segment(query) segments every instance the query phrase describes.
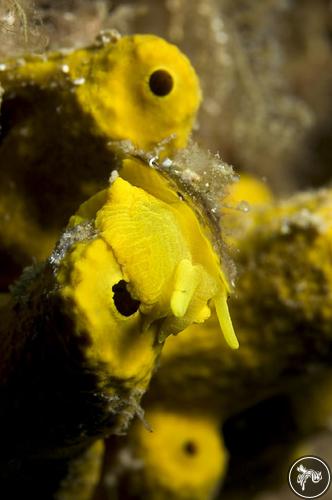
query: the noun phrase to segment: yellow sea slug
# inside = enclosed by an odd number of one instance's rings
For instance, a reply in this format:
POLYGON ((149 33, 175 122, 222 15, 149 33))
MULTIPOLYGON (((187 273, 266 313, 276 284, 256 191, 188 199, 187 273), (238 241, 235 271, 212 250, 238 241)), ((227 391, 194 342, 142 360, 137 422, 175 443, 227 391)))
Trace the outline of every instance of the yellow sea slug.
POLYGON ((153 35, 134 35, 116 39, 111 37, 90 47, 66 53, 51 53, 40 56, 27 56, 18 60, 3 61, 0 73, 0 84, 4 91, 1 109, 0 162, 0 218, 1 273, 4 288, 23 266, 47 256, 68 218, 82 201, 106 185, 110 171, 118 165, 116 141, 129 140, 138 148, 151 150, 164 140, 164 154, 170 154, 176 149, 185 146, 199 105, 201 96, 197 76, 189 61, 176 47, 153 35), (38 247, 32 242, 31 232, 42 242, 38 247))
MULTIPOLYGON (((227 295, 229 291, 229 285, 219 257, 211 244, 209 232, 203 228, 193 209, 176 189, 176 185, 170 185, 170 180, 138 158, 125 159, 120 171, 121 177, 115 178, 109 191, 103 191, 81 206, 77 214, 70 219, 69 227, 73 229, 95 218, 95 228, 102 235, 103 243, 110 246, 123 274, 121 279, 128 283, 124 286, 139 303, 139 310, 145 315, 143 328, 148 328, 154 321, 159 320, 159 340, 163 341, 169 334, 175 334, 193 322, 202 323, 211 315, 210 305, 215 305, 221 327, 227 341, 231 347, 238 348, 238 343, 234 333, 227 306, 227 295)), ((97 268, 88 264, 87 268, 94 278, 97 268)), ((89 281, 88 294, 92 290, 89 281)))

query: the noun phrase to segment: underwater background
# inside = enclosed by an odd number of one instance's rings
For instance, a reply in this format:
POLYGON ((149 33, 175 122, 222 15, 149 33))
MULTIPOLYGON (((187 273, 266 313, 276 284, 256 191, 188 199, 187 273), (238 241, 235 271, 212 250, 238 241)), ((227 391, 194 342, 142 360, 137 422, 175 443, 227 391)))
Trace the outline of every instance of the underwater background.
MULTIPOLYGON (((264 0, 255 2, 248 0, 147 0, 110 1, 98 0, 18 1, 2 0, 0 4, 0 60, 10 57, 19 58, 28 51, 42 54, 47 50, 70 49, 90 45, 103 30, 116 30, 123 35, 146 33, 157 35, 175 44, 188 56, 200 79, 203 97, 192 138, 204 149, 218 154, 241 176, 255 176, 261 184, 263 202, 288 197, 302 191, 331 187, 332 169, 332 5, 331 0, 264 0)), ((331 380, 328 368, 321 369, 318 359, 310 359, 310 339, 305 347, 307 356, 294 356, 293 364, 285 375, 286 391, 278 390, 272 395, 264 389, 249 406, 238 411, 236 402, 228 416, 226 410, 222 430, 228 465, 219 463, 225 480, 216 497, 225 500, 290 500, 295 497, 287 485, 287 472, 292 461, 303 455, 314 455, 324 458, 332 467, 332 416, 326 408, 332 407, 331 380), (293 377, 301 363, 310 364, 309 376, 292 388, 293 377)), ((194 498, 181 492, 181 479, 173 497, 159 492, 157 486, 152 486, 147 494, 141 487, 140 464, 129 453, 128 439, 145 449, 144 439, 134 427, 128 437, 111 437, 106 446, 119 452, 106 458, 103 477, 94 496, 95 500, 142 498, 160 499, 165 498, 194 498)), ((168 384, 162 382, 163 367, 141 405, 154 408, 155 401, 163 402, 163 390, 169 399, 174 388, 175 407, 182 404, 186 414, 195 413, 184 393, 176 394, 182 387, 176 376, 168 384)), ((225 400, 232 403, 252 388, 249 370, 231 389, 225 400)), ((195 394, 195 375, 184 362, 184 378, 188 376, 188 393, 195 394)), ((212 466, 205 457, 190 473, 199 475, 199 470, 212 466)), ((196 421, 194 431, 198 437, 202 428, 210 429, 210 422, 196 421)), ((158 411, 147 415, 147 425, 158 425, 158 411)), ((194 443, 188 441, 186 450, 189 457, 198 453, 194 443)), ((240 199, 255 203, 255 185, 253 195, 240 193, 240 199)), ((170 420, 169 427, 181 429, 182 421, 170 420)), ((211 390, 210 400, 201 399, 201 404, 215 406, 211 390)), ((262 311, 260 321, 267 322, 272 319, 262 311)), ((180 466, 174 477, 174 485, 183 472, 180 466)), ((327 332, 331 332, 330 316, 326 312, 327 332)), ((238 210, 246 212, 248 208, 245 202, 238 210)), ((264 293, 264 289, 256 289, 251 295, 264 293)), ((182 468, 190 470, 190 462, 184 462, 182 468)), ((268 350, 276 345, 266 339, 268 350)), ((262 377, 267 376, 268 368, 263 368, 262 377)), ((330 211, 325 218, 331 222, 332 215, 330 211)), ((266 363, 273 363, 273 352, 266 363)), ((156 443, 158 451, 164 445, 156 443)), ((324 497, 332 498, 329 491, 324 497)))

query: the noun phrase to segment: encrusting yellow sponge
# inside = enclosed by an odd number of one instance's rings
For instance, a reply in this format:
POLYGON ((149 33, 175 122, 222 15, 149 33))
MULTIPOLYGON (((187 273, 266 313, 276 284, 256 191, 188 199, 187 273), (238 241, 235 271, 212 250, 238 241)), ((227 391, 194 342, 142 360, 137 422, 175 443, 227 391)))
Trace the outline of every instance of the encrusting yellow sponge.
MULTIPOLYGON (((108 188, 89 199, 70 220, 55 249, 46 261, 27 269, 12 289, 10 300, 2 302, 3 316, 0 331, 3 348, 0 352, 1 409, 0 416, 1 441, 0 462, 10 483, 10 460, 22 460, 17 490, 24 491, 22 480, 27 469, 35 471, 31 488, 40 480, 39 458, 43 464, 43 486, 55 492, 59 485, 59 477, 53 473, 54 456, 60 465, 75 458, 97 439, 112 433, 125 432, 134 414, 142 415, 140 401, 148 386, 166 337, 180 333, 193 323, 202 323, 208 318, 213 303, 223 297, 225 309, 228 284, 218 248, 210 233, 211 228, 195 209, 199 202, 181 189, 172 177, 153 167, 136 153, 138 157, 128 156, 118 174, 113 172, 108 188), (20 418, 23 410, 25 415, 24 423, 20 418)), ((233 328, 224 314, 220 320, 227 336, 233 328)), ((207 484, 203 476, 204 492, 215 482, 208 473, 207 484)), ((214 434, 212 449, 219 453, 214 434)))
POLYGON ((1 106, 0 187, 0 246, 3 250, 0 266, 0 285, 4 291, 10 282, 17 277, 24 266, 46 258, 70 216, 83 201, 104 187, 111 170, 119 167, 120 141, 130 141, 138 148, 148 151, 161 148, 163 156, 170 155, 179 148, 185 147, 194 122, 201 98, 198 78, 188 59, 177 47, 154 35, 138 35, 119 37, 104 34, 103 39, 89 47, 62 53, 58 52, 47 53, 42 57, 34 55, 3 61, 0 73, 0 85, 4 92, 1 106), (36 246, 32 233, 42 243, 36 246))
MULTIPOLYGON (((43 104, 50 104, 52 99, 58 98, 62 108, 55 111, 60 117, 70 113, 77 134, 81 131, 79 122, 74 121, 73 111, 92 118, 89 124, 94 133, 105 136, 112 140, 131 140, 136 146, 146 150, 152 149, 162 140, 175 134, 169 146, 172 149, 185 146, 201 99, 201 93, 197 76, 188 59, 177 47, 157 36, 145 34, 111 38, 101 43, 67 53, 51 52, 42 57, 33 55, 27 55, 19 60, 9 60, 4 64, 0 74, 0 82, 4 90, 4 104, 9 94, 11 99, 19 98, 29 104, 29 112, 38 111, 37 94, 49 100, 43 104)), ((42 114, 36 114, 36 119, 47 122, 47 107, 42 114)), ((54 109, 48 109, 49 113, 54 113, 54 109)))
POLYGON ((272 203, 274 198, 272 192, 267 184, 262 180, 252 175, 241 173, 239 180, 230 186, 228 196, 223 200, 223 204, 230 204, 235 206, 242 201, 254 206, 266 205, 272 203))
POLYGON ((141 422, 137 422, 130 433, 130 450, 134 459, 141 462, 141 466, 136 472, 131 472, 130 478, 131 484, 126 484, 126 490, 130 493, 138 494, 138 498, 158 500, 208 500, 214 498, 226 471, 228 455, 223 443, 217 420, 210 416, 193 412, 166 410, 158 407, 147 412, 146 418, 153 432, 148 432, 143 426, 141 422))

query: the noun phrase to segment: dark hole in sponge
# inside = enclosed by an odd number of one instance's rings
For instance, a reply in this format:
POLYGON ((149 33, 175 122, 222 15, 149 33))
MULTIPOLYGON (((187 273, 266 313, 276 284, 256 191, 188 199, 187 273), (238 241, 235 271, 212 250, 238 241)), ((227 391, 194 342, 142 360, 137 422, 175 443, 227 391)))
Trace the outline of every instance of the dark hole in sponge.
POLYGON ((149 81, 149 85, 151 90, 155 95, 160 96, 164 96, 168 95, 171 91, 173 87, 173 79, 171 75, 165 70, 160 69, 153 72, 150 77, 149 81))
POLYGON ((8 96, 5 94, 1 105, 0 122, 0 142, 7 136, 13 127, 26 120, 31 110, 31 103, 21 96, 8 96))
POLYGON ((140 303, 139 301, 132 298, 127 288, 127 281, 121 280, 112 287, 113 294, 114 292, 113 299, 114 303, 119 313, 127 317, 132 315, 139 309, 140 303))
POLYGON ((197 454, 198 450, 197 445, 192 441, 188 441, 184 443, 183 448, 186 454, 190 455, 192 456, 197 454))

